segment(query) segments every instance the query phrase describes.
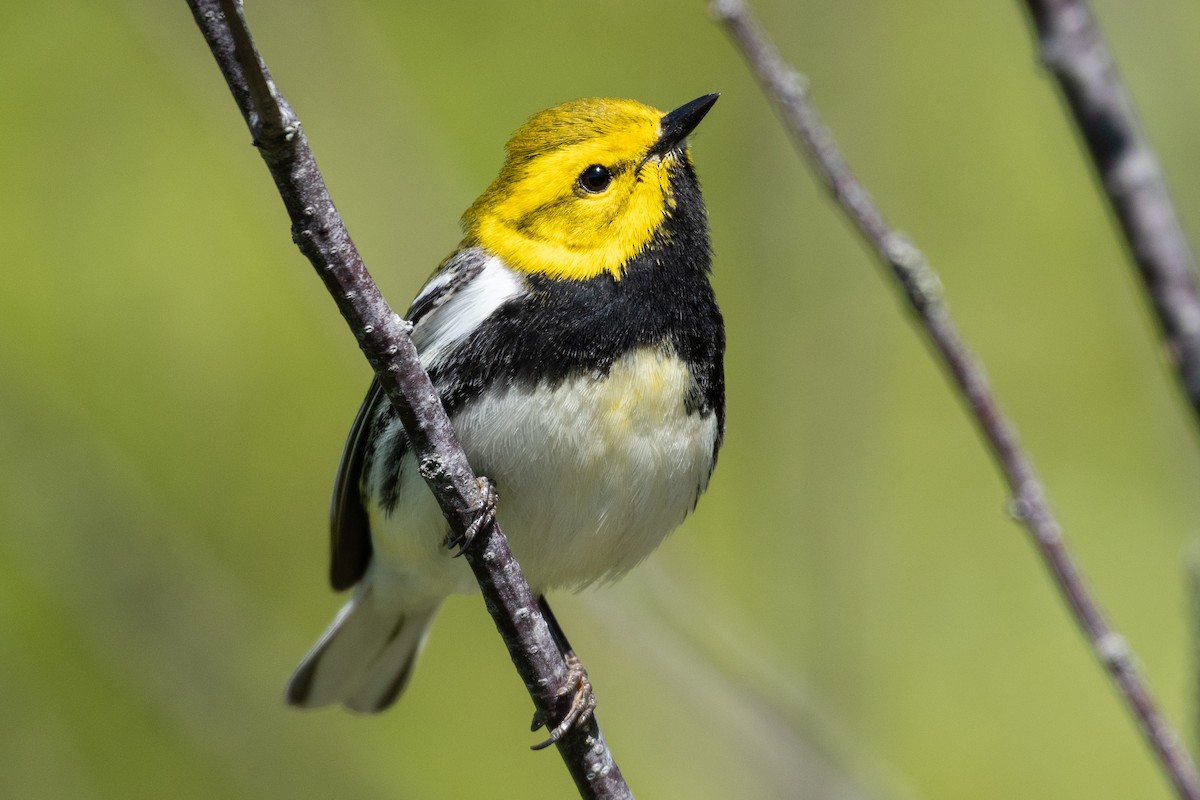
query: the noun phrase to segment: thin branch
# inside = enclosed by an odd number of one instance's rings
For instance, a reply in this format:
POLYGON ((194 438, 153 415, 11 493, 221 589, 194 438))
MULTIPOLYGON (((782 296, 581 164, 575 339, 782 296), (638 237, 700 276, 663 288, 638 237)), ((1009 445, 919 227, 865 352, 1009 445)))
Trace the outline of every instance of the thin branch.
POLYGON ((865 190, 850 171, 809 96, 805 79, 782 60, 772 43, 741 0, 716 0, 711 6, 714 16, 723 24, 798 145, 830 189, 843 210, 888 267, 906 295, 911 308, 964 399, 1012 493, 1012 515, 1023 524, 1102 666, 1106 669, 1180 797, 1200 799, 1200 776, 1175 734, 1160 713, 1136 667, 1134 656, 1125 640, 1110 627, 1074 562, 1031 462, 1007 417, 1003 414, 979 364, 962 339, 941 298, 940 282, 922 255, 905 237, 890 228, 865 190))
MULTIPOLYGON (((408 335, 411 326, 389 307, 368 273, 331 200, 296 115, 278 91, 256 51, 236 0, 187 0, 277 187, 293 225, 293 239, 316 268, 398 413, 420 464, 420 472, 434 493, 454 533, 461 536, 478 516, 486 497, 459 444, 449 420, 408 335)), ((485 603, 539 712, 547 719, 560 719, 563 698, 558 691, 567 686, 567 665, 498 524, 484 526, 463 554, 478 580, 485 603)), ((587 724, 571 729, 556 744, 583 798, 632 798, 593 716, 587 724)))
POLYGON ((1196 262, 1180 224, 1157 159, 1137 119, 1112 57, 1085 0, 1024 0, 1034 25, 1042 64, 1056 77, 1075 123, 1086 144, 1104 194, 1119 223, 1164 336, 1166 354, 1195 413, 1200 416, 1200 292, 1196 262))

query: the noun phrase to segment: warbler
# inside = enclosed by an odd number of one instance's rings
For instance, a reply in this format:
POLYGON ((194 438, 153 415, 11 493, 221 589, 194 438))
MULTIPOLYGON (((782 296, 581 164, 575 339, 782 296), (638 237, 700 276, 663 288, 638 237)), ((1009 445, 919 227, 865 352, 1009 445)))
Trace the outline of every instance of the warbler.
MULTIPOLYGON (((709 281, 711 254, 706 212, 686 138, 718 99, 711 93, 666 114, 630 99, 581 99, 534 114, 509 140, 501 173, 462 216, 463 241, 433 274, 407 311, 414 344, 476 473, 490 478, 498 493, 497 516, 532 588, 539 594, 553 588, 576 589, 621 575, 642 560, 689 514, 708 485, 724 435, 724 324, 709 281)), ((433 618, 444 598, 477 588, 470 567, 447 551, 448 524, 423 480, 399 419, 376 381, 355 418, 338 467, 331 509, 333 588, 355 591, 294 673, 287 687, 288 703, 305 708, 339 703, 356 712, 377 712, 389 706, 404 689, 433 618)))

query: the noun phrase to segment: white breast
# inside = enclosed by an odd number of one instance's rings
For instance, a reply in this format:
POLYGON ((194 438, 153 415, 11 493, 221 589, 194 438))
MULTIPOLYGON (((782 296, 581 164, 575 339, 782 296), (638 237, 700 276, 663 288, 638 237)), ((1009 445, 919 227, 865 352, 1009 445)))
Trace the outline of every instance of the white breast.
MULTIPOLYGON (((605 374, 579 375, 552 385, 492 388, 454 415, 454 427, 475 471, 494 480, 499 493, 498 518, 531 584, 537 592, 557 587, 575 588, 624 573, 650 553, 688 514, 709 480, 717 431, 716 415, 687 411, 687 398, 697 388, 687 366, 665 345, 638 349, 617 360, 605 374)), ((375 552, 375 582, 405 595, 435 598, 476 587, 463 560, 450 558, 443 541, 448 528, 432 496, 420 478, 412 453, 404 456, 399 496, 391 515, 373 504, 368 508, 375 552)), ((528 291, 522 279, 493 256, 472 279, 451 291, 423 317, 412 334, 426 368, 436 365, 500 306, 528 291)), ((418 300, 448 290, 454 278, 450 270, 433 278, 418 300)), ((403 436, 398 423, 384 436, 403 436)))
POLYGON ((623 573, 649 554, 691 511, 711 472, 717 418, 686 411, 686 398, 695 385, 688 369, 674 354, 659 348, 642 348, 618 360, 605 376, 578 376, 556 385, 485 394, 455 419, 455 427, 474 468, 495 480, 499 493, 499 519, 532 585, 539 589, 561 586, 575 587, 623 573))

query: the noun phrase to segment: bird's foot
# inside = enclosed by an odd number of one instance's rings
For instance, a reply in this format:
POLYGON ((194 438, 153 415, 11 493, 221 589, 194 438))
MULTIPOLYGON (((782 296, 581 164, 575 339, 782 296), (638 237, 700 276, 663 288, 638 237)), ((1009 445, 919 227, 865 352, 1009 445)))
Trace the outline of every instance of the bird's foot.
POLYGON ((447 546, 451 548, 457 547, 454 557, 461 557, 472 543, 477 535, 494 523, 496 514, 496 504, 498 496, 494 485, 488 478, 481 476, 476 480, 483 497, 480 502, 470 509, 473 519, 461 535, 450 534, 447 538, 447 546))
MULTIPOLYGON (((597 703, 587 672, 574 651, 570 649, 566 656, 568 671, 567 680, 558 691, 556 705, 560 705, 570 694, 570 705, 560 722, 551 730, 547 739, 530 747, 534 750, 541 750, 557 742, 570 730, 584 725, 590 720, 597 703)), ((533 731, 548 725, 548 721, 540 711, 535 713, 531 727, 533 731)))

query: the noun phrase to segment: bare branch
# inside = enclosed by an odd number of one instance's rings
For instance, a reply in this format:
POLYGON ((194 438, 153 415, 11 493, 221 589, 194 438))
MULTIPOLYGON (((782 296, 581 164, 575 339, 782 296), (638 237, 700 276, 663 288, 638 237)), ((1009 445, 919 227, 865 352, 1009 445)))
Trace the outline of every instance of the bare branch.
MULTIPOLYGON (((236 0, 187 0, 277 186, 293 225, 293 240, 316 268, 398 413, 420 463, 420 471, 434 493, 455 535, 462 536, 484 507, 485 495, 459 444, 449 420, 408 336, 410 326, 388 306, 371 278, 334 207, 295 113, 277 90, 256 51, 236 0)), ((484 600, 539 713, 546 719, 557 720, 561 715, 559 690, 569 685, 566 663, 498 524, 484 525, 464 554, 480 585, 484 600)), ((556 744, 583 798, 632 798, 593 716, 586 724, 571 729, 556 744)))
POLYGON ((862 185, 853 176, 809 97, 805 79, 782 60, 772 43, 741 0, 716 0, 710 5, 714 16, 723 24, 799 147, 829 187, 840 206, 887 266, 904 292, 915 315, 972 414, 1013 495, 1012 515, 1023 524, 1096 656, 1111 677, 1180 797, 1200 799, 1200 777, 1174 732, 1161 715, 1134 663, 1135 659, 1125 640, 1109 626, 1066 546, 1061 527, 1050 508, 1043 487, 1009 420, 1002 412, 979 363, 962 340, 941 297, 940 282, 920 252, 905 237, 890 228, 862 185))
POLYGON ((1041 61, 1056 78, 1075 123, 1086 144, 1102 190, 1119 223, 1150 300, 1165 341, 1166 354, 1194 411, 1200 416, 1200 293, 1196 262, 1181 227, 1157 159, 1137 119, 1111 56, 1085 0, 1024 0, 1036 30, 1041 61))

